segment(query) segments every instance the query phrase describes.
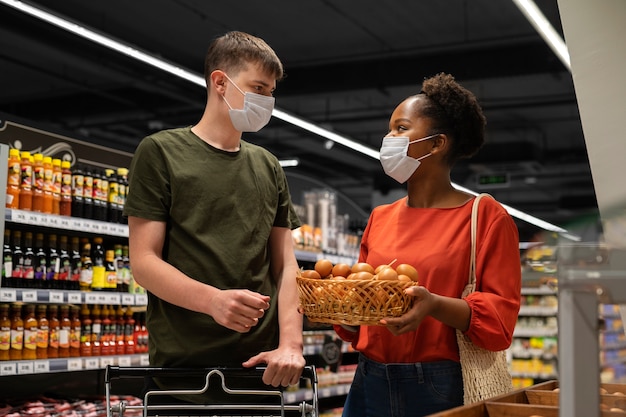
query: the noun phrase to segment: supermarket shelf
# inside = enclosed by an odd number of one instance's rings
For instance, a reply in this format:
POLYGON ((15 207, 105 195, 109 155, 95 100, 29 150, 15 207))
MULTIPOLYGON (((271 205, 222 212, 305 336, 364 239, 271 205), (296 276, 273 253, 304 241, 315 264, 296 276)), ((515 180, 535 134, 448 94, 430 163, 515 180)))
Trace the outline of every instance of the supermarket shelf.
POLYGON ((62 304, 66 303, 75 304, 102 304, 121 305, 142 306, 147 305, 147 294, 136 294, 109 292, 97 292, 54 290, 0 288, 0 302, 17 302, 62 304))
POLYGON ((524 305, 520 307, 519 316, 556 316, 558 312, 558 306, 526 306, 524 305))
POLYGON ((538 328, 534 327, 532 328, 516 327, 513 336, 516 337, 554 337, 558 336, 558 328, 547 328, 549 327, 538 328))
POLYGON ((48 214, 22 210, 14 209, 5 209, 5 221, 21 224, 28 225, 81 232, 95 234, 124 237, 128 237, 128 225, 86 219, 74 217, 48 214))
MULTIPOLYGON (((328 398, 345 395, 347 394, 350 388, 350 384, 339 384, 333 386, 318 388, 318 398, 328 398)), ((312 391, 309 389, 301 389, 301 390, 290 392, 285 392, 285 403, 294 403, 298 402, 311 400, 313 395, 312 391)))
POLYGON ((104 356, 100 357, 88 357, 68 358, 50 359, 32 360, 6 361, 0 362, 0 377, 5 376, 12 376, 34 374, 43 374, 55 372, 80 371, 85 370, 104 369, 107 365, 130 366, 149 366, 148 354, 136 354, 134 355, 104 356))
POLYGON ((326 259, 330 260, 334 264, 341 263, 345 263, 349 265, 353 265, 357 260, 356 258, 348 256, 334 254, 326 252, 318 252, 296 249, 295 254, 298 261, 309 262, 315 262, 321 259, 326 259))

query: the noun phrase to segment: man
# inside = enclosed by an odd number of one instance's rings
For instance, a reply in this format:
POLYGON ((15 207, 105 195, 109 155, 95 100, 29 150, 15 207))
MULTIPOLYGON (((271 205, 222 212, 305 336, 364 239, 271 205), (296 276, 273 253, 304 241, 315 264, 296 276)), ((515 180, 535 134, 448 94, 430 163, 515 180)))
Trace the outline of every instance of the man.
POLYGON ((130 259, 135 280, 148 290, 147 324, 150 336, 150 364, 163 367, 267 366, 261 381, 274 387, 291 385, 298 381, 305 364, 302 352, 302 317, 297 310, 298 299, 295 279, 298 267, 292 244, 291 229, 301 226, 292 206, 286 179, 277 159, 267 151, 241 139, 242 132, 259 130, 269 121, 274 103, 273 92, 283 76, 283 67, 275 53, 263 40, 242 32, 230 32, 212 41, 205 62, 205 76, 207 84, 207 103, 201 120, 195 126, 162 131, 146 137, 139 145, 131 165, 128 197, 125 208, 129 226, 130 259))

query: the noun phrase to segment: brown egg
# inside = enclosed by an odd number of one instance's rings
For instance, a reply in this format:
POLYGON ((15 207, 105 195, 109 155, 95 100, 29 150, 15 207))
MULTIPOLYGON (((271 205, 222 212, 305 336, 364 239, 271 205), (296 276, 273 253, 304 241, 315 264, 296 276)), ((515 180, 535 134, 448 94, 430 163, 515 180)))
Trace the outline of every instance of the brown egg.
POLYGON ((389 267, 383 268, 376 274, 376 279, 383 280, 398 280, 398 273, 393 268, 388 266, 389 267))
POLYGON ((315 271, 317 271, 322 278, 324 278, 331 274, 333 266, 332 262, 330 260, 324 259, 319 259, 315 264, 315 268, 314 266, 315 271))
POLYGON ((348 277, 352 271, 350 266, 344 263, 338 263, 333 266, 332 271, 332 275, 335 277, 339 276, 344 277, 348 277))
POLYGON ((321 277, 320 275, 317 271, 313 270, 304 270, 301 272, 301 276, 307 278, 317 279, 321 279, 321 277))
POLYGON ((375 269, 370 264, 363 262, 357 262, 359 263, 355 263, 350 270, 354 273, 361 272, 363 271, 371 273, 373 276, 375 273, 375 269))
POLYGON ((374 274, 370 272, 366 271, 359 271, 361 272, 356 272, 350 275, 353 277, 350 279, 359 280, 371 280, 374 278, 374 274))
POLYGON ((408 264, 401 264, 395 267, 396 270, 399 275, 405 275, 409 277, 414 281, 418 281, 418 273, 416 269, 412 266, 408 264))
POLYGON ((408 276, 403 274, 399 274, 398 276, 398 280, 401 281, 407 281, 405 282, 414 281, 408 276))

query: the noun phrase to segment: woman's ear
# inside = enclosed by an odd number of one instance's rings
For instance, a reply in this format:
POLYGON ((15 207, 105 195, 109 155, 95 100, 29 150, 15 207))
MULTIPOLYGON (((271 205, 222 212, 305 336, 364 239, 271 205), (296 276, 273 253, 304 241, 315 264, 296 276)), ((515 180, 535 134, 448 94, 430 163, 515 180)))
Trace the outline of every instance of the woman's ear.
POLYGON ((436 137, 431 140, 432 146, 430 153, 434 154, 441 153, 445 153, 450 145, 450 140, 447 134, 440 134, 436 137))

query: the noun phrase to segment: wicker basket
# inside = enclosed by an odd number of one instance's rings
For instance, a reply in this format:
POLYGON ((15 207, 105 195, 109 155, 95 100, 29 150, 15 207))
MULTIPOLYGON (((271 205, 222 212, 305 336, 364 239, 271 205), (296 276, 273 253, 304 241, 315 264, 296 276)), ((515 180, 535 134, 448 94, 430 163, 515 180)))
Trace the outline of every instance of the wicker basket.
POLYGON ((304 313, 310 321, 331 324, 362 325, 380 325, 379 320, 386 317, 397 317, 408 311, 412 307, 413 298, 403 292, 407 288, 418 284, 414 282, 393 280, 359 280, 337 279, 316 279, 297 276, 297 283, 301 306, 304 313))

